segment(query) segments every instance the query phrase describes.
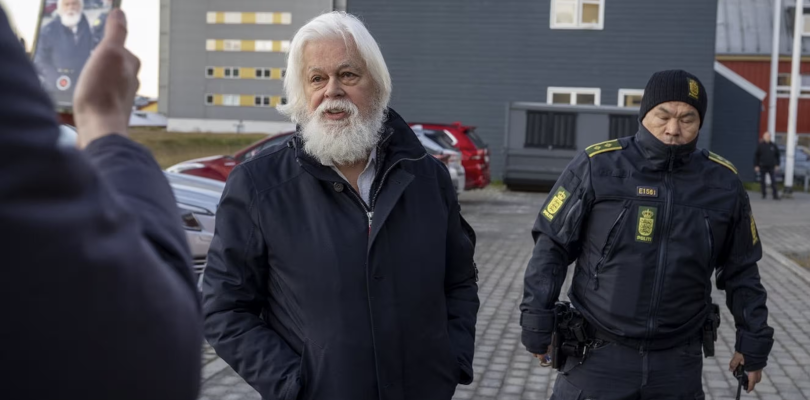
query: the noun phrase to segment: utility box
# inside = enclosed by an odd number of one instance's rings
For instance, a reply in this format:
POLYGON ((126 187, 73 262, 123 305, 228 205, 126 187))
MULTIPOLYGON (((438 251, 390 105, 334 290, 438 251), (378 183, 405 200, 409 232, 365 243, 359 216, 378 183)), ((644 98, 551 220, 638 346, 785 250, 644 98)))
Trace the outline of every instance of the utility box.
POLYGON ((638 117, 638 108, 599 106, 584 106, 537 103, 517 102, 508 104, 506 118, 504 183, 511 189, 551 187, 578 152, 593 144, 636 134, 639 126, 638 117))

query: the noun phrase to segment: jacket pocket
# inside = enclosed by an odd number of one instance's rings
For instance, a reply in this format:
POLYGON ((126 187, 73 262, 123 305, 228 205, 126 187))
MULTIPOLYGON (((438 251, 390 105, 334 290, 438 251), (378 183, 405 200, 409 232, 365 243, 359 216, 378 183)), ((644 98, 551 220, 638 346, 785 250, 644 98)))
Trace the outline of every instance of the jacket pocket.
POLYGON ((307 339, 304 342, 304 348, 301 355, 300 366, 300 381, 301 389, 298 395, 287 400, 304 400, 316 398, 318 393, 318 385, 324 376, 322 359, 323 357, 324 349, 307 339))
POLYGON ((568 381, 568 380, 564 375, 560 374, 558 376, 554 386, 552 395, 551 400, 579 400, 582 394, 582 390, 578 388, 568 381))
POLYGON ((611 227, 602 247, 601 256, 595 267, 592 281, 594 290, 599 290, 599 274, 612 253, 616 239, 626 218, 627 213, 631 203, 630 201, 625 201, 622 209, 611 227))

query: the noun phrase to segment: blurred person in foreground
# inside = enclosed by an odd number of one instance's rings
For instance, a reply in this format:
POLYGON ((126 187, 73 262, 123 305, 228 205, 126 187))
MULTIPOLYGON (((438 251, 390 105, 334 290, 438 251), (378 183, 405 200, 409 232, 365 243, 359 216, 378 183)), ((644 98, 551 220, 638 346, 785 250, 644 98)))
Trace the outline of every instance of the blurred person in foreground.
POLYGON ((97 43, 87 18, 84 14, 84 0, 58 0, 56 12, 57 16, 41 29, 36 45, 35 54, 35 63, 46 88, 50 91, 67 91, 73 89, 84 66, 97 43))
POLYGON ((57 147, 59 128, 52 103, 40 85, 32 65, 10 29, 4 12, 0 10, 0 135, 0 250, 3 274, 0 292, 3 320, 0 329, 0 343, 4 343, 0 373, 3 393, 14 399, 195 399, 199 390, 201 338, 200 310, 190 268, 191 259, 173 195, 160 169, 147 150, 126 137, 130 111, 138 86, 139 60, 124 48, 127 27, 124 15, 118 10, 110 14, 106 37, 88 63, 75 94, 75 117, 81 150, 57 147))
POLYGON ((450 400, 458 384, 471 384, 476 315, 479 305, 474 261, 474 232, 464 220, 446 167, 428 154, 404 120, 388 106, 391 90, 390 76, 377 43, 357 17, 334 11, 320 16, 303 26, 292 40, 284 85, 289 104, 281 110, 300 126, 296 135, 283 145, 272 148, 236 167, 229 176, 220 206, 203 284, 206 337, 221 357, 266 399, 370 400, 375 399, 450 400))

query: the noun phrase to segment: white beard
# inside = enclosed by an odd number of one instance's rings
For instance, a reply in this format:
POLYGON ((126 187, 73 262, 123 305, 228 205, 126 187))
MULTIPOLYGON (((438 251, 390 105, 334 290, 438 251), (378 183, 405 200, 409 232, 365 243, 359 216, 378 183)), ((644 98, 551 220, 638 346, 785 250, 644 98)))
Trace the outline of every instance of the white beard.
POLYGON ((82 14, 81 12, 73 14, 74 13, 68 13, 60 14, 60 18, 61 22, 65 27, 70 28, 74 28, 79 24, 81 20, 82 14))
POLYGON ((353 164, 367 159, 379 141, 385 117, 381 109, 374 109, 368 117, 361 116, 358 108, 350 101, 346 99, 338 100, 324 100, 315 112, 308 115, 301 124, 304 150, 323 165, 336 166, 353 164), (334 109, 345 111, 348 116, 345 120, 334 121, 324 118, 325 110, 334 109))

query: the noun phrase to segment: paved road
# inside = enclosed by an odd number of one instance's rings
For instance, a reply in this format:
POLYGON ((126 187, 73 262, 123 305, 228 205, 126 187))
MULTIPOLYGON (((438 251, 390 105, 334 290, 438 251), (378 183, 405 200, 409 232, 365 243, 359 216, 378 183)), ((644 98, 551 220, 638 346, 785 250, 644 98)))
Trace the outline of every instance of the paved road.
MULTIPOLYGON (((537 212, 546 195, 541 193, 516 193, 490 189, 463 194, 462 201, 463 212, 478 233, 476 258, 480 271, 479 293, 482 304, 478 319, 475 363, 475 381, 471 386, 459 386, 455 399, 497 400, 548 399, 556 374, 548 368, 541 368, 520 344, 520 334, 518 305, 522 295, 522 277, 533 246, 529 233, 537 212)), ((752 193, 751 198, 763 243, 769 250, 760 264, 764 284, 769 292, 770 322, 776 330, 776 340, 771 359, 756 393, 743 398, 799 400, 810 398, 810 275, 779 253, 810 253, 810 196, 799 192, 795 199, 778 202, 761 200, 758 194, 752 193)), ((704 360, 704 390, 709 400, 731 399, 734 395, 734 381, 727 370, 734 342, 733 319, 728 311, 724 310, 720 338, 717 344, 717 358, 704 360)), ((205 357, 208 362, 201 400, 259 400, 260 396, 227 367, 216 373, 222 363, 209 350, 205 357)), ((725 304, 724 293, 715 292, 715 302, 725 304)))

